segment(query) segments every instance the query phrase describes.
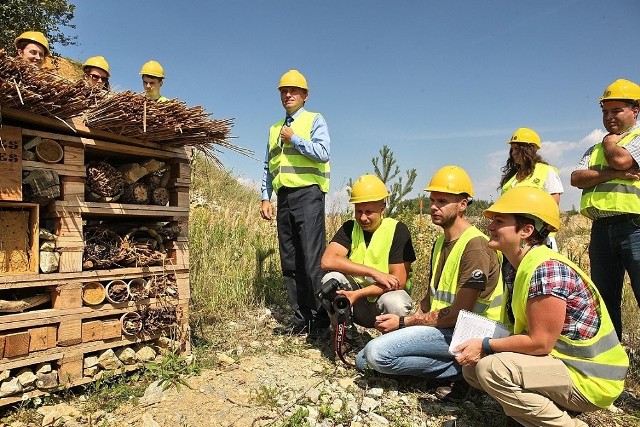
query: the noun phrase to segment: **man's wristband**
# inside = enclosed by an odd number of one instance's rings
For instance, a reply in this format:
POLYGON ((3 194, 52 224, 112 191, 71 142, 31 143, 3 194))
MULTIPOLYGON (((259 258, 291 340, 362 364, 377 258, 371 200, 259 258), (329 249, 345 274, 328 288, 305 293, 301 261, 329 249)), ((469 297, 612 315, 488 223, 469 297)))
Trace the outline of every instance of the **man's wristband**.
POLYGON ((400 316, 399 319, 399 324, 398 329, 401 329, 405 327, 405 316, 400 316))
POLYGON ((482 341, 482 348, 485 354, 488 355, 493 354, 494 352, 491 348, 489 343, 490 337, 485 337, 482 341))

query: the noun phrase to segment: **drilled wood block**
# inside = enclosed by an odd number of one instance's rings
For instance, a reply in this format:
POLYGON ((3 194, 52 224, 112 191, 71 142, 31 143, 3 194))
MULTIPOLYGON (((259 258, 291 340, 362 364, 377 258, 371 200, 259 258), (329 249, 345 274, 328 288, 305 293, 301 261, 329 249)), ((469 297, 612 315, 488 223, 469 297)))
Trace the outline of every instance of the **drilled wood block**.
POLYGON ((66 320, 61 322, 58 331, 58 346, 69 346, 78 344, 82 342, 82 319, 74 319, 72 320, 66 320))
POLYGON ((23 199, 22 190, 22 133, 20 128, 5 126, 0 126, 0 140, 3 142, 0 145, 0 200, 12 200, 19 201, 23 199))
POLYGON ((29 329, 30 340, 29 347, 29 352, 44 350, 55 347, 57 344, 57 326, 53 325, 47 326, 29 329))
POLYGON ((82 307, 82 283, 71 282, 63 285, 59 285, 54 288, 52 295, 52 305, 54 309, 59 309, 59 310, 82 307))
POLYGON ((29 352, 30 333, 27 331, 23 332, 11 333, 5 335, 5 342, 4 357, 7 358, 19 356, 26 356, 29 352))
POLYGON ((66 355, 66 354, 58 363, 58 376, 61 384, 69 384, 82 378, 83 376, 83 354, 78 354, 66 355))
POLYGON ((111 319, 109 320, 102 321, 103 336, 102 339, 107 340, 107 339, 118 338, 118 339, 122 337, 121 323, 119 319, 111 319))
POLYGON ((103 339, 103 322, 99 320, 93 321, 86 321, 82 323, 82 342, 87 342, 101 340, 103 339))
POLYGON ((39 220, 38 205, 31 203, 3 202, 0 205, 0 276, 18 274, 32 274, 38 272, 39 264, 39 220))

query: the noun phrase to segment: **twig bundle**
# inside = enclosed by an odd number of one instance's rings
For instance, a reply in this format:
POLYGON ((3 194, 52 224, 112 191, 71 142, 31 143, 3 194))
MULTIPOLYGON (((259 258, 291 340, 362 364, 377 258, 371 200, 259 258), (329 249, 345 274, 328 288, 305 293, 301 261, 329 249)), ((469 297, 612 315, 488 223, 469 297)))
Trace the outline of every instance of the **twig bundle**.
POLYGON ((138 94, 131 91, 111 92, 89 87, 84 81, 72 82, 45 70, 41 70, 19 58, 11 57, 5 50, 0 50, 0 104, 41 115, 66 119, 76 116, 81 116, 88 127, 107 131, 115 134, 171 146, 190 146, 202 152, 209 158, 220 164, 216 154, 222 147, 249 156, 253 154, 251 150, 234 145, 230 142, 233 119, 211 119, 202 106, 189 107, 183 102, 176 99, 165 102, 149 101, 144 94, 138 94))

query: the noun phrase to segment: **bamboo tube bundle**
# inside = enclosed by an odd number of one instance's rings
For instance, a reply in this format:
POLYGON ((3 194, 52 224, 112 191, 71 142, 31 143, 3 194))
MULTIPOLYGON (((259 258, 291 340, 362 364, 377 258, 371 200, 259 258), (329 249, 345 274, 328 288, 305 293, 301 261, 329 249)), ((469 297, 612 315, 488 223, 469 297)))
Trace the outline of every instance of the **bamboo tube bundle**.
POLYGON ((106 92, 89 88, 83 81, 72 82, 56 75, 50 71, 38 69, 31 64, 20 59, 8 55, 6 51, 0 49, 0 103, 17 109, 29 111, 37 114, 65 119, 79 115, 89 107, 105 96, 106 92))

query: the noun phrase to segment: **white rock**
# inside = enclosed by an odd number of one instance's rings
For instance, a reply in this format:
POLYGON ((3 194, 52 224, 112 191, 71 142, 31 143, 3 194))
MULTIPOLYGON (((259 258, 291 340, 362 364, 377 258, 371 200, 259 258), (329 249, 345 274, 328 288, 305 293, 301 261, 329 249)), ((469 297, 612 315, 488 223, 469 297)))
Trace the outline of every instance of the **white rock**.
POLYGON ((39 262, 42 273, 51 273, 57 271, 59 266, 60 259, 60 255, 58 252, 40 251, 40 258, 39 262))
POLYGON ((9 378, 10 376, 10 370, 6 369, 8 370, 1 371, 0 374, 0 381, 2 381, 9 378))
POLYGON ((384 389, 380 388, 375 387, 377 388, 372 388, 368 390, 366 394, 367 396, 376 397, 382 397, 384 393, 384 389))
POLYGON ((314 404, 317 403, 320 397, 321 393, 318 389, 314 388, 311 389, 310 389, 305 393, 305 397, 314 404))
POLYGON ((387 426, 390 424, 388 420, 384 417, 375 413, 369 413, 367 417, 369 421, 369 426, 372 427, 383 426, 387 426))
POLYGON ((83 364, 84 368, 88 368, 93 367, 98 365, 98 357, 96 356, 88 356, 84 358, 83 364))
POLYGON ((366 413, 368 413, 372 411, 377 408, 380 404, 380 402, 368 396, 365 396, 362 401, 360 408, 360 410, 366 413))
POLYGON ((154 420, 152 416, 149 412, 145 412, 142 416, 141 421, 142 419, 142 427, 160 427, 160 424, 154 420))
POLYGON ((35 370, 36 375, 39 374, 46 374, 52 372, 52 365, 49 363, 41 363, 43 364, 38 364, 36 367, 36 372, 35 370))
POLYGON ((18 379, 19 378, 12 378, 5 380, 0 383, 0 397, 4 397, 14 395, 22 392, 23 388, 18 379))
POLYGON ((163 390, 163 386, 160 381, 155 381, 147 387, 143 396, 139 401, 142 406, 148 406, 159 402, 165 399, 168 392, 168 390, 163 390))
POLYGON ((342 399, 336 398, 331 404, 331 408, 336 412, 340 412, 342 408, 343 404, 343 403, 342 399))
POLYGON ((130 347, 123 347, 116 350, 115 353, 116 357, 123 363, 126 365, 132 365, 137 362, 136 357, 136 352, 130 347))
POLYGON ((113 349, 108 349, 102 353, 98 358, 98 365, 106 370, 111 370, 120 369, 124 364, 117 358, 113 349))
POLYGON ((237 361, 231 357, 224 353, 217 353, 217 358, 220 363, 224 366, 229 366, 235 363, 237 361))
POLYGON ((136 359, 141 362, 148 362, 153 360, 156 356, 156 352, 149 346, 143 345, 136 350, 136 359))
POLYGON ((19 381, 23 388, 23 391, 29 391, 35 389, 36 385, 37 377, 30 369, 26 368, 20 370, 16 377, 19 381))

